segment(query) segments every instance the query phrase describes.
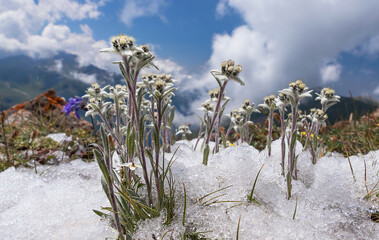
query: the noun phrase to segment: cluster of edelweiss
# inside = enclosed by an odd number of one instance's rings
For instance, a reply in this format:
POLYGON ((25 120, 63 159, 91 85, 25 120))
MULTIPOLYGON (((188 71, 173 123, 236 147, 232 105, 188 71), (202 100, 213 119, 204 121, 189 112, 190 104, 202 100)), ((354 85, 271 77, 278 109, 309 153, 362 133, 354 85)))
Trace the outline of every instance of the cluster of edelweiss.
POLYGON ((287 199, 291 198, 292 179, 297 179, 297 157, 295 149, 297 140, 299 133, 299 129, 302 128, 306 130, 306 144, 304 148, 310 147, 310 151, 312 156, 312 163, 316 165, 319 147, 318 140, 318 136, 321 126, 326 125, 325 121, 327 118, 326 110, 331 106, 339 102, 340 97, 334 94, 334 90, 327 88, 322 89, 321 94, 315 93, 319 96, 314 100, 321 100, 322 109, 311 109, 310 114, 308 115, 302 113, 298 107, 302 98, 312 97, 305 84, 300 79, 295 82, 291 82, 288 88, 279 91, 279 96, 276 98, 270 97, 265 99, 266 107, 270 106, 269 113, 269 125, 268 144, 269 156, 271 152, 271 138, 273 121, 272 118, 273 111, 277 108, 279 110, 281 123, 281 137, 282 159, 281 163, 282 167, 282 174, 286 176, 287 186, 287 199), (287 169, 285 166, 285 159, 286 147, 285 140, 287 140, 288 152, 288 158, 287 169), (291 111, 285 120, 286 107, 290 104, 291 111), (285 168, 288 171, 285 174, 285 168), (267 104, 266 102, 270 103, 271 105, 267 104))
MULTIPOLYGON (((138 81, 142 70, 151 67, 158 68, 152 63, 154 57, 146 45, 137 46, 133 37, 122 35, 110 38, 112 46, 100 51, 117 54, 121 61, 116 61, 127 84, 121 85, 100 87, 97 83, 91 84, 83 98, 88 99, 86 116, 98 119, 100 127, 101 144, 94 144, 94 154, 103 175, 102 182, 103 188, 111 204, 110 213, 95 211, 100 216, 108 216, 117 228, 121 239, 131 239, 138 221, 158 216, 165 209, 166 224, 170 223, 174 214, 174 182, 171 172, 173 157, 166 163, 164 154, 171 151, 170 147, 173 143, 172 124, 174 117, 174 109, 171 99, 176 89, 171 75, 161 74, 147 74, 142 76, 142 81, 138 81), (137 167, 141 167, 143 176, 138 176, 134 171, 137 167), (120 163, 114 167, 114 158, 119 158, 120 163), (140 189, 146 189, 146 194, 141 193, 140 189)), ((301 99, 311 96, 305 84, 300 80, 290 83, 289 88, 281 90, 277 98, 273 95, 266 97, 260 106, 269 110, 268 121, 269 125, 268 144, 269 156, 271 152, 271 141, 274 110, 279 109, 282 133, 282 173, 285 174, 285 139, 289 148, 286 179, 288 184, 288 198, 291 198, 291 180, 297 176, 295 145, 299 126, 307 126, 307 142, 312 154, 312 162, 316 164, 317 148, 317 136, 321 127, 325 122, 327 109, 340 100, 331 88, 323 89, 316 99, 321 101, 322 108, 311 112, 308 116, 302 116, 297 108, 301 99), (291 112, 285 117, 288 105, 291 105, 291 112)), ((250 142, 249 127, 252 112, 259 112, 249 100, 245 101, 240 108, 226 114, 231 120, 227 132, 222 131, 221 123, 223 113, 230 98, 226 97, 226 86, 230 79, 244 86, 244 83, 238 76, 242 70, 242 65, 235 65, 234 61, 230 60, 221 63, 221 71, 210 71, 220 87, 209 92, 209 100, 203 103, 200 109, 204 114, 201 118, 201 125, 195 148, 202 137, 203 164, 207 165, 210 149, 209 142, 214 136, 215 146, 212 153, 218 152, 220 143, 227 147, 227 137, 233 129, 239 137, 239 142, 250 142)), ((188 126, 182 124, 176 134, 182 134, 182 138, 192 134, 188 126)), ((76 112, 78 105, 74 102, 68 107, 76 112)))
MULTIPOLYGON (((296 143, 300 128, 305 129, 306 140, 305 149, 309 147, 312 158, 312 163, 316 164, 319 153, 318 135, 321 127, 326 124, 327 115, 326 113, 327 109, 338 102, 340 97, 334 94, 335 90, 328 88, 322 89, 321 94, 317 93, 316 100, 321 101, 321 109, 311 109, 309 115, 303 114, 298 107, 302 99, 308 97, 312 97, 311 92, 300 79, 295 82, 291 82, 288 88, 279 91, 278 97, 271 95, 264 98, 264 103, 258 106, 268 110, 268 128, 267 143, 268 155, 271 156, 271 152, 272 132, 274 123, 273 118, 275 109, 279 111, 281 126, 281 142, 282 156, 281 160, 282 174, 286 176, 288 197, 289 200, 291 196, 292 179, 297 179, 297 156, 295 151, 296 143), (288 146, 288 159, 287 168, 285 162, 286 146, 288 146), (287 106, 290 106, 291 112, 287 114, 287 106)), ((203 164, 207 165, 209 153, 209 140, 211 135, 215 136, 215 146, 212 152, 214 153, 219 151, 219 137, 225 148, 227 145, 227 139, 231 130, 234 129, 240 137, 237 142, 250 142, 249 129, 250 120, 252 112, 259 112, 249 100, 245 100, 241 108, 235 110, 227 115, 231 119, 229 127, 226 134, 222 131, 220 131, 221 117, 227 103, 231 99, 225 96, 225 87, 228 80, 232 79, 244 85, 243 81, 237 77, 242 68, 239 64, 234 71, 230 66, 234 66, 234 62, 231 60, 221 63, 222 72, 211 71, 221 88, 209 92, 210 99, 203 103, 200 109, 204 112, 204 118, 200 117, 201 121, 200 129, 197 141, 195 145, 195 150, 200 138, 204 136, 205 140, 202 145, 202 150, 204 153, 203 164), (217 128, 213 127, 217 121, 217 128), (229 73, 224 69, 230 69, 229 73), (212 104, 216 102, 216 107, 212 104)))
POLYGON ((103 52, 109 52, 117 54, 122 60, 113 63, 118 64, 127 85, 121 85, 100 87, 97 83, 92 84, 83 98, 88 99, 86 116, 90 116, 99 120, 102 144, 94 146, 94 153, 103 175, 102 183, 111 205, 110 214, 96 211, 101 216, 107 215, 114 223, 121 237, 130 239, 139 220, 158 216, 162 209, 166 210, 168 223, 173 219, 174 195, 173 180, 170 169, 172 161, 165 163, 162 153, 171 151, 170 146, 174 143, 171 129, 174 116, 174 108, 171 103, 176 89, 171 75, 161 74, 147 74, 142 76, 142 81, 138 81, 142 70, 151 67, 158 68, 151 62, 155 58, 146 46, 137 46, 133 37, 122 35, 111 37, 112 47, 100 50, 103 52), (135 172, 136 167, 142 168, 143 178, 138 176, 135 172), (146 195, 141 194, 140 188, 146 188, 146 195), (114 167, 114 160, 118 158, 120 163, 114 167))

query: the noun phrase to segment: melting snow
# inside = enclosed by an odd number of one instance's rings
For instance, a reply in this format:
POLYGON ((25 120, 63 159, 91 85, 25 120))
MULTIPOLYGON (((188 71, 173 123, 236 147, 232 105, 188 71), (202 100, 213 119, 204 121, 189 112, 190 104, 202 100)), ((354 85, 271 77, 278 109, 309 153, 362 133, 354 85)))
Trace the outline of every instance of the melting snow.
POLYGON ((297 143, 297 153, 300 153, 298 166, 299 170, 298 181, 293 181, 293 196, 291 200, 286 199, 286 183, 281 173, 280 159, 281 159, 280 141, 276 140, 272 146, 272 156, 268 157, 266 150, 259 152, 251 146, 245 145, 234 147, 230 147, 214 155, 210 155, 208 166, 202 166, 202 152, 194 152, 191 148, 195 142, 182 141, 178 142, 179 149, 176 155, 177 159, 172 170, 176 179, 177 191, 176 214, 173 225, 166 227, 161 224, 162 219, 155 219, 146 221, 140 224, 140 229, 134 237, 151 240, 151 233, 161 237, 165 232, 172 230, 166 236, 173 234, 174 239, 181 239, 180 233, 184 230, 182 223, 183 201, 183 191, 182 182, 186 186, 187 200, 186 226, 190 228, 195 232, 207 232, 202 235, 210 239, 236 239, 238 220, 241 215, 239 239, 376 239, 379 234, 379 224, 370 220, 370 208, 378 209, 379 204, 371 201, 362 200, 366 193, 364 182, 364 159, 367 166, 367 185, 370 190, 379 179, 379 151, 372 152, 362 157, 350 157, 357 181, 354 183, 348 160, 339 155, 331 157, 323 157, 316 165, 312 165, 309 152, 302 152, 301 144, 297 143), (233 186, 205 198, 202 202, 222 194, 224 195, 207 203, 215 200, 236 202, 217 203, 206 206, 196 200, 216 190, 231 185, 233 186), (259 176, 253 197, 262 205, 253 204, 247 204, 247 196, 251 191, 256 175, 263 163, 265 164, 259 176), (297 211, 294 221, 293 216, 297 199, 297 211), (246 204, 237 205, 240 201, 246 204))
POLYGON ((98 209, 102 206, 108 206, 108 202, 100 184, 100 171, 95 163, 86 163, 80 160, 77 160, 57 166, 50 167, 40 166, 37 168, 39 174, 35 174, 34 169, 18 168, 10 168, 0 174, 0 239, 4 240, 25 239, 103 239, 114 234, 107 221, 101 219, 93 213, 92 209, 98 209))
MULTIPOLYGON (((273 142, 272 156, 268 158, 266 150, 260 152, 248 145, 227 148, 209 158, 209 166, 202 166, 202 152, 191 150, 195 142, 179 141, 172 149, 180 146, 176 155, 177 159, 172 169, 176 182, 176 213, 173 223, 169 226, 162 225, 162 218, 144 221, 139 224, 139 231, 135 234, 134 239, 152 239, 152 233, 160 239, 165 232, 173 229, 173 239, 182 239, 180 234, 185 230, 182 225, 183 199, 183 182, 187 190, 187 198, 186 227, 194 232, 207 232, 202 235, 209 239, 235 239, 239 217, 241 217, 239 239, 376 239, 379 234, 379 224, 370 220, 370 208, 379 209, 379 202, 362 200, 366 193, 364 178, 364 160, 367 167, 367 184, 369 191, 379 180, 379 150, 360 157, 350 157, 357 182, 354 182, 347 158, 334 154, 321 158, 316 165, 312 165, 309 152, 301 152, 301 145, 297 144, 299 156, 298 165, 299 170, 298 181, 293 181, 293 196, 291 200, 286 200, 286 184, 281 173, 280 161, 281 157, 280 141, 273 142), (261 205, 247 203, 247 196, 251 190, 257 173, 264 162, 264 166, 256 184, 254 197, 261 205), (207 203, 217 200, 234 202, 215 203, 208 206, 203 203, 220 194, 225 194, 207 203), (216 190, 231 185, 232 186, 208 197, 199 202, 199 198, 216 190), (295 220, 292 219, 297 198, 297 210, 295 220)), ((99 170, 95 163, 84 163, 78 159, 69 163, 49 168, 45 167, 41 176, 30 169, 21 168, 17 169, 11 168, 0 174, 0 227, 1 239, 102 239, 114 235, 114 231, 108 227, 109 223, 100 218, 91 211, 109 205, 101 187, 99 170)), ((170 159, 170 153, 165 156, 170 159)), ((43 171, 40 166, 39 173, 43 171)))

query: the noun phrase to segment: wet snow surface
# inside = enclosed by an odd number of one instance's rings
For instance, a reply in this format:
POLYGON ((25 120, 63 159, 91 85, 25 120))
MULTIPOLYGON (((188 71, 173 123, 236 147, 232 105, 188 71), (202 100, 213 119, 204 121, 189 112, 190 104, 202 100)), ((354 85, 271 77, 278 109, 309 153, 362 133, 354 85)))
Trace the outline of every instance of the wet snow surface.
MULTIPOLYGON (((379 224, 370 220, 370 209, 379 209, 378 202, 362 200, 366 193, 364 178, 364 161, 367 167, 367 186, 370 191, 379 180, 379 151, 372 152, 364 156, 350 158, 357 182, 354 182, 347 158, 334 153, 320 159, 316 165, 311 165, 310 154, 301 150, 301 144, 297 144, 299 156, 298 165, 299 170, 298 181, 293 181, 293 195, 291 200, 286 200, 286 184, 281 173, 280 161, 281 157, 280 141, 273 142, 271 158, 267 156, 267 151, 259 152, 251 146, 244 145, 236 147, 230 147, 210 156, 208 166, 202 166, 202 152, 192 150, 193 142, 181 141, 175 145, 180 146, 176 154, 177 159, 172 168, 176 183, 176 215, 171 226, 162 226, 162 218, 144 221, 139 224, 139 231, 135 234, 134 239, 152 239, 152 233, 160 239, 165 232, 172 230, 165 238, 172 235, 175 239, 180 239, 185 227, 182 226, 183 201, 183 182, 187 190, 186 228, 194 232, 206 232, 202 236, 211 239, 235 239, 239 217, 241 217, 239 239, 376 239, 379 234, 379 224), (256 175, 263 163, 265 164, 258 179, 253 197, 261 204, 247 204, 247 196, 251 191, 256 175), (205 198, 201 202, 197 200, 205 195, 226 186, 230 187, 205 198), (206 205, 216 200, 233 202, 225 202, 206 205), (297 200, 297 211, 294 221, 293 216, 297 200), (210 200, 219 195, 223 196, 210 200)), ((78 159, 70 163, 47 169, 41 175, 35 174, 33 170, 20 168, 16 170, 11 168, 0 174, 0 227, 1 239, 103 239, 110 236, 114 236, 114 232, 108 227, 108 222, 101 219, 91 211, 109 205, 100 185, 100 174, 95 163, 84 163, 78 159)), ((170 158, 171 154, 166 154, 166 159, 170 158)))
POLYGON ((100 173, 95 163, 86 163, 81 160, 74 160, 74 161, 56 166, 39 166, 37 175, 33 169, 17 168, 19 169, 10 168, 0 174, 0 239, 4 240, 23 239, 104 239, 112 233, 107 221, 103 220, 93 213, 92 209, 100 209, 100 206, 108 206, 106 197, 102 190, 100 183, 100 173))

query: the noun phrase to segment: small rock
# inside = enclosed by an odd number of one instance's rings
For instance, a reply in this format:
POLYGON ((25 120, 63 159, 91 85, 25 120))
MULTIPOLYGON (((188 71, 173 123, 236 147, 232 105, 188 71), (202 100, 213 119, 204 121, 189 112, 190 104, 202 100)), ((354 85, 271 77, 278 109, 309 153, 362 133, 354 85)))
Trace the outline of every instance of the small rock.
POLYGON ((55 134, 50 134, 45 137, 48 138, 49 138, 55 141, 59 144, 63 143, 64 142, 70 142, 72 141, 72 137, 66 137, 68 136, 64 133, 53 133, 55 134))
POLYGON ((70 129, 72 130, 79 127, 88 130, 92 130, 92 125, 88 122, 82 119, 77 119, 74 113, 72 113, 66 116, 62 111, 64 106, 67 102, 62 98, 57 96, 54 89, 51 89, 46 92, 37 96, 31 100, 14 106, 9 109, 4 111, 8 123, 13 124, 13 126, 18 127, 23 124, 28 125, 24 123, 32 118, 39 119, 44 118, 47 122, 51 121, 52 126, 46 126, 52 129, 70 129))

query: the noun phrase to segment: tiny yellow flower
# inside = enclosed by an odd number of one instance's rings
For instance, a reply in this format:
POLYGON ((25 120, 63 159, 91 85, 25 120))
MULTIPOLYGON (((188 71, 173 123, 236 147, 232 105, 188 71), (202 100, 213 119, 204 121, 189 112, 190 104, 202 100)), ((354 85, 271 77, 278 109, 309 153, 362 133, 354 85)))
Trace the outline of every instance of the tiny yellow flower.
POLYGON ((236 147, 237 146, 232 143, 230 143, 230 146, 236 147))
MULTIPOLYGON (((311 134, 311 138, 313 138, 314 134, 311 134)), ((317 136, 317 139, 320 140, 320 138, 321 137, 317 136)))
MULTIPOLYGON (((303 136, 307 135, 306 134, 306 132, 302 131, 301 134, 303 136)), ((313 137, 313 134, 312 135, 313 137)))

